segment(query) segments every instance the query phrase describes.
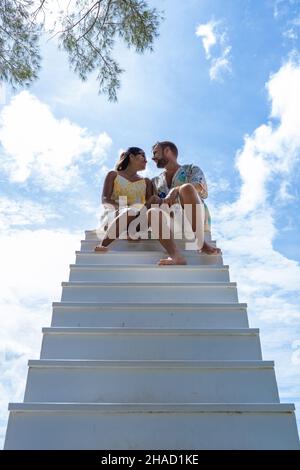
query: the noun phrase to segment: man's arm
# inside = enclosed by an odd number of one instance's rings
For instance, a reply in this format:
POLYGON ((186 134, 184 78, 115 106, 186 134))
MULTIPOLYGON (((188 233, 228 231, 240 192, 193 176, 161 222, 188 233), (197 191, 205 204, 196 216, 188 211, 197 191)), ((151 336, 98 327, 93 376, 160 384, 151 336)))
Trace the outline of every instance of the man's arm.
POLYGON ((153 195, 157 195, 158 194, 157 185, 157 177, 153 177, 151 180, 153 191, 153 195))
POLYGON ((190 173, 188 176, 188 182, 192 184, 195 188, 199 194, 202 199, 206 199, 208 196, 208 190, 206 180, 203 172, 198 166, 194 165, 193 165, 190 173))
POLYGON ((154 193, 154 188, 152 182, 149 178, 145 178, 146 186, 146 202, 154 193))

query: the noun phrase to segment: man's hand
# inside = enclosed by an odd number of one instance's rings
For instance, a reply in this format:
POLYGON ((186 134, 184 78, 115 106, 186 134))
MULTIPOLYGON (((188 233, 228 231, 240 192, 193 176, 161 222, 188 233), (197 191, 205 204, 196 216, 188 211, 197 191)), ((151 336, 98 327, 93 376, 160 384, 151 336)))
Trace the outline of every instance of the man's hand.
POLYGON ((151 208, 151 206, 152 204, 159 205, 162 203, 162 199, 160 198, 156 195, 153 195, 147 200, 145 206, 146 204, 147 209, 151 208))
POLYGON ((176 188, 171 189, 167 196, 163 201, 164 204, 168 204, 170 206, 177 202, 177 198, 179 194, 179 187, 174 187, 176 188))
POLYGON ((201 183, 192 183, 199 195, 202 199, 203 199, 207 198, 208 194, 206 183, 205 185, 201 183))

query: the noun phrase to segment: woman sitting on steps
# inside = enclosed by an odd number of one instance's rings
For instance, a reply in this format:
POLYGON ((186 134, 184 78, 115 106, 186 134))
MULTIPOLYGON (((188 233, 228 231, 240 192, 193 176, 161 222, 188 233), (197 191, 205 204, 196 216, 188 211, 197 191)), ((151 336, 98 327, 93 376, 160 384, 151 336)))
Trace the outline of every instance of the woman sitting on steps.
POLYGON ((116 166, 116 170, 110 171, 107 175, 105 179, 102 196, 102 202, 105 208, 104 218, 107 219, 113 211, 113 220, 109 225, 105 224, 107 228, 105 235, 101 243, 95 247, 95 251, 99 253, 106 253, 110 244, 121 235, 125 228, 130 230, 130 223, 145 213, 144 224, 138 224, 146 226, 146 228, 151 227, 154 237, 157 238, 169 255, 167 259, 161 259, 158 264, 161 265, 182 265, 186 264, 185 258, 181 255, 175 243, 171 232, 169 228, 166 215, 162 211, 157 208, 151 208, 151 204, 155 204, 159 202, 159 198, 153 195, 153 190, 151 181, 138 175, 138 172, 145 170, 147 162, 145 152, 141 149, 137 147, 129 147, 127 151, 122 153, 116 166), (122 198, 126 198, 125 205, 119 206, 119 202, 122 202, 122 198), (167 233, 171 235, 168 237, 162 237, 167 233))

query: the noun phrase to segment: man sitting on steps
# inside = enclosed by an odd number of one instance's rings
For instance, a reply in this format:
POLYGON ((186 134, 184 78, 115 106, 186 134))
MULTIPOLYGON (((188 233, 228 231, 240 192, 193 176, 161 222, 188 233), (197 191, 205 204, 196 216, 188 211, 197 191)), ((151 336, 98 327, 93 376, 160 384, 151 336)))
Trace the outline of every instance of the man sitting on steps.
POLYGON ((152 180, 155 195, 152 201, 153 203, 166 204, 170 207, 177 203, 181 205, 184 215, 188 221, 195 236, 199 252, 215 255, 221 253, 220 249, 213 246, 204 240, 205 218, 207 224, 209 221, 209 213, 203 201, 208 196, 206 180, 202 171, 198 166, 192 164, 180 165, 177 160, 178 154, 178 149, 174 143, 167 141, 158 142, 152 147, 153 155, 152 159, 156 164, 158 168, 165 168, 163 172, 152 180), (190 210, 184 210, 186 206, 190 210))

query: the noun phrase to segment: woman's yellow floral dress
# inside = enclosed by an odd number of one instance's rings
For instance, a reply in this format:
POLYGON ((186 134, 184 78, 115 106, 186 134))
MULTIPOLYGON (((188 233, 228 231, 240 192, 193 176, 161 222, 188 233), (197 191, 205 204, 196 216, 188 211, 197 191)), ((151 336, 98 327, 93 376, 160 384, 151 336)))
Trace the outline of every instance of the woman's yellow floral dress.
POLYGON ((132 182, 127 179, 118 173, 114 181, 113 190, 111 198, 114 201, 118 202, 120 206, 119 210, 105 208, 104 212, 101 218, 101 229, 106 230, 109 223, 113 221, 117 215, 120 215, 124 211, 128 211, 129 207, 132 211, 136 210, 137 215, 139 210, 143 207, 146 201, 146 183, 145 179, 142 179, 132 182))

